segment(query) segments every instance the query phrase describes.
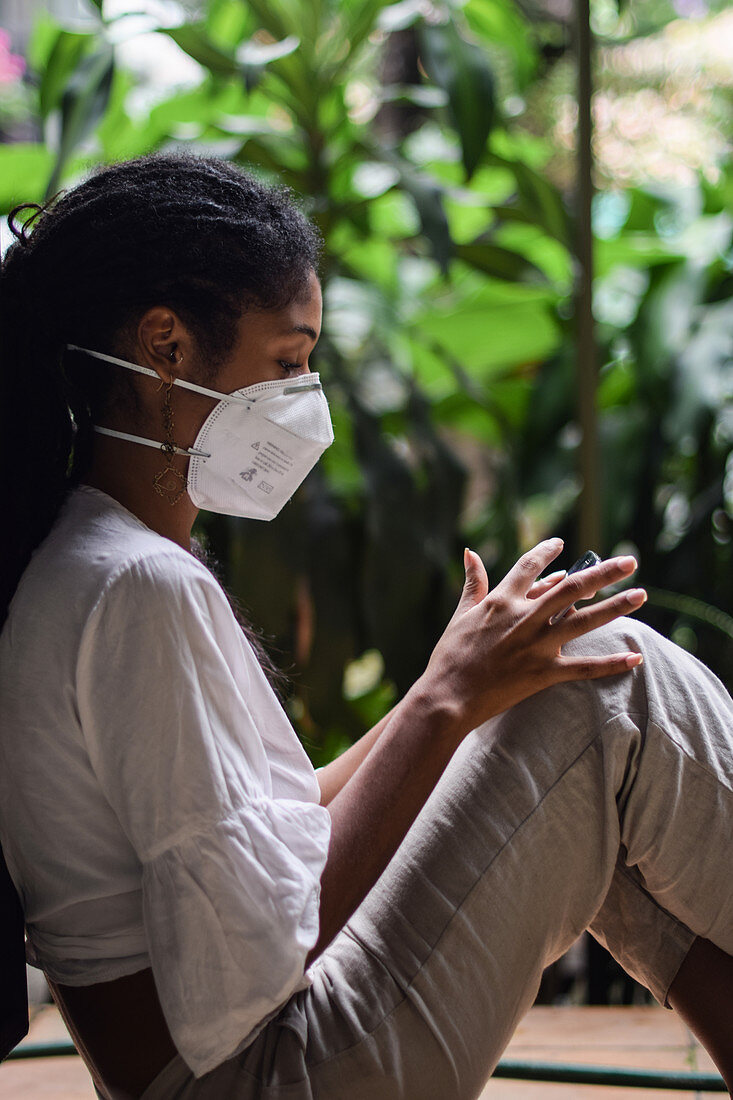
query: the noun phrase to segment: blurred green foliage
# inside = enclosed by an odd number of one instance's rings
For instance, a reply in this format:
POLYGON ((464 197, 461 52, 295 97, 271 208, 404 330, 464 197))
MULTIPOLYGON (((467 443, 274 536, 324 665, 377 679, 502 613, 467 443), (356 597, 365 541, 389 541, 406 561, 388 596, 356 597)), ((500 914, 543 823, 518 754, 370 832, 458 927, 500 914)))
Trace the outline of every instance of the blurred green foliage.
MULTIPOLYGON (((573 219, 568 200, 542 171, 552 154, 549 143, 515 127, 504 108, 505 92, 529 89, 545 64, 536 30, 511 0, 427 4, 414 0, 209 0, 200 19, 166 26, 104 18, 99 3, 95 25, 83 33, 40 15, 30 49, 44 142, 0 146, 0 210, 52 195, 93 164, 190 145, 286 182, 297 191, 324 236, 324 331, 316 356, 332 406, 337 441, 281 516, 269 525, 204 514, 199 525, 223 566, 226 579, 294 673, 290 711, 318 763, 328 758, 375 721, 421 672, 461 587, 460 552, 466 541, 481 552, 495 581, 531 543, 551 533, 564 535, 572 561, 577 490, 576 361, 573 348, 573 219), (135 27, 170 37, 202 67, 199 84, 134 105, 134 78, 116 63, 117 46, 135 27)), ((596 196, 597 269, 596 310, 602 365, 599 398, 602 449, 603 553, 630 544, 641 557, 640 580, 653 590, 645 616, 703 658, 730 683, 733 673, 733 374, 732 229, 733 168, 726 166, 719 177, 679 196, 653 188, 603 191, 596 196)))

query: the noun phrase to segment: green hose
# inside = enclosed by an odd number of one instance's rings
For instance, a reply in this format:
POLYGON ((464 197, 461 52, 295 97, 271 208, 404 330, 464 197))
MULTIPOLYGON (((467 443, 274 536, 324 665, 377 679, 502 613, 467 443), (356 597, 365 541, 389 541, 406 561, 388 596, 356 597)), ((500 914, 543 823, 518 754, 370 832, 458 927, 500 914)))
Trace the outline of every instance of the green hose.
MULTIPOLYGON (((727 1093, 727 1088, 723 1080, 715 1073, 664 1071, 573 1064, 528 1062, 504 1059, 500 1061, 492 1076, 499 1078, 591 1085, 670 1090, 727 1093)), ((22 1043, 8 1055, 8 1059, 19 1059, 76 1055, 76 1048, 69 1040, 55 1042, 37 1043, 22 1043)))

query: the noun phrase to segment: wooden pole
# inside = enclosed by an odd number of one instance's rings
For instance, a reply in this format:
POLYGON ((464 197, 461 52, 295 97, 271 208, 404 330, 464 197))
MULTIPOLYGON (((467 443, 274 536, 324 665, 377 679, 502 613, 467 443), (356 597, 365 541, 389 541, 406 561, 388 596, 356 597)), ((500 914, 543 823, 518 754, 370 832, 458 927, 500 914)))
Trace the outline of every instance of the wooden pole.
POLYGON ((580 444, 579 469, 582 485, 580 498, 578 532, 578 553, 591 549, 603 554, 604 548, 601 544, 601 495, 598 444, 597 405, 597 355, 592 304, 593 266, 593 240, 591 223, 592 183, 592 125, 591 110, 592 88, 592 34, 590 24, 589 0, 576 0, 576 33, 578 124, 577 137, 576 236, 577 272, 575 294, 575 329, 578 393, 578 416, 582 435, 580 444))

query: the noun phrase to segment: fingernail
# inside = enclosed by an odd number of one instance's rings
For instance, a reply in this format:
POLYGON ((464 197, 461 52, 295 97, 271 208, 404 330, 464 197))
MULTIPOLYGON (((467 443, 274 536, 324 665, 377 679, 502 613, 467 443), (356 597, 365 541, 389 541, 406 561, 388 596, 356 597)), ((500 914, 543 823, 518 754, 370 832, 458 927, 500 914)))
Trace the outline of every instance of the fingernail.
POLYGON ((464 550, 463 559, 464 565, 464 569, 468 569, 470 558, 470 553, 467 547, 464 550))
POLYGON ((637 588, 626 591, 626 600, 631 603, 636 602, 645 603, 648 597, 647 592, 643 589, 637 588))
POLYGON ((630 567, 636 569, 638 564, 636 559, 632 556, 623 556, 618 559, 617 560, 622 567, 626 568, 630 567))
POLYGON ((558 580, 566 576, 567 570, 559 570, 545 576, 540 579, 546 582, 558 580))
POLYGON ((634 653, 629 655, 626 659, 626 663, 627 667, 631 668, 640 666, 643 662, 643 655, 640 653, 634 653))
POLYGON ((562 539, 558 537, 554 537, 546 541, 548 545, 556 545, 561 547, 565 544, 562 539))

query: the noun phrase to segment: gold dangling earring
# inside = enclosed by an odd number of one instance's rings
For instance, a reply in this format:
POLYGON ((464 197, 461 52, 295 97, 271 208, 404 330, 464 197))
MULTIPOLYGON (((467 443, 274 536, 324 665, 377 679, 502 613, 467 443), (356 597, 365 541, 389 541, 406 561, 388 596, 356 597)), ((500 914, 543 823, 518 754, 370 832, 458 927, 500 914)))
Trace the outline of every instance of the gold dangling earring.
POLYGON ((174 506, 185 492, 186 486, 186 478, 173 466, 173 459, 176 452, 176 445, 173 439, 174 422, 171 401, 171 393, 173 384, 173 378, 167 385, 162 380, 159 389, 166 385, 166 390, 162 411, 165 436, 165 441, 160 447, 166 458, 166 467, 157 473, 153 479, 153 485, 157 493, 169 501, 170 506, 174 506))

